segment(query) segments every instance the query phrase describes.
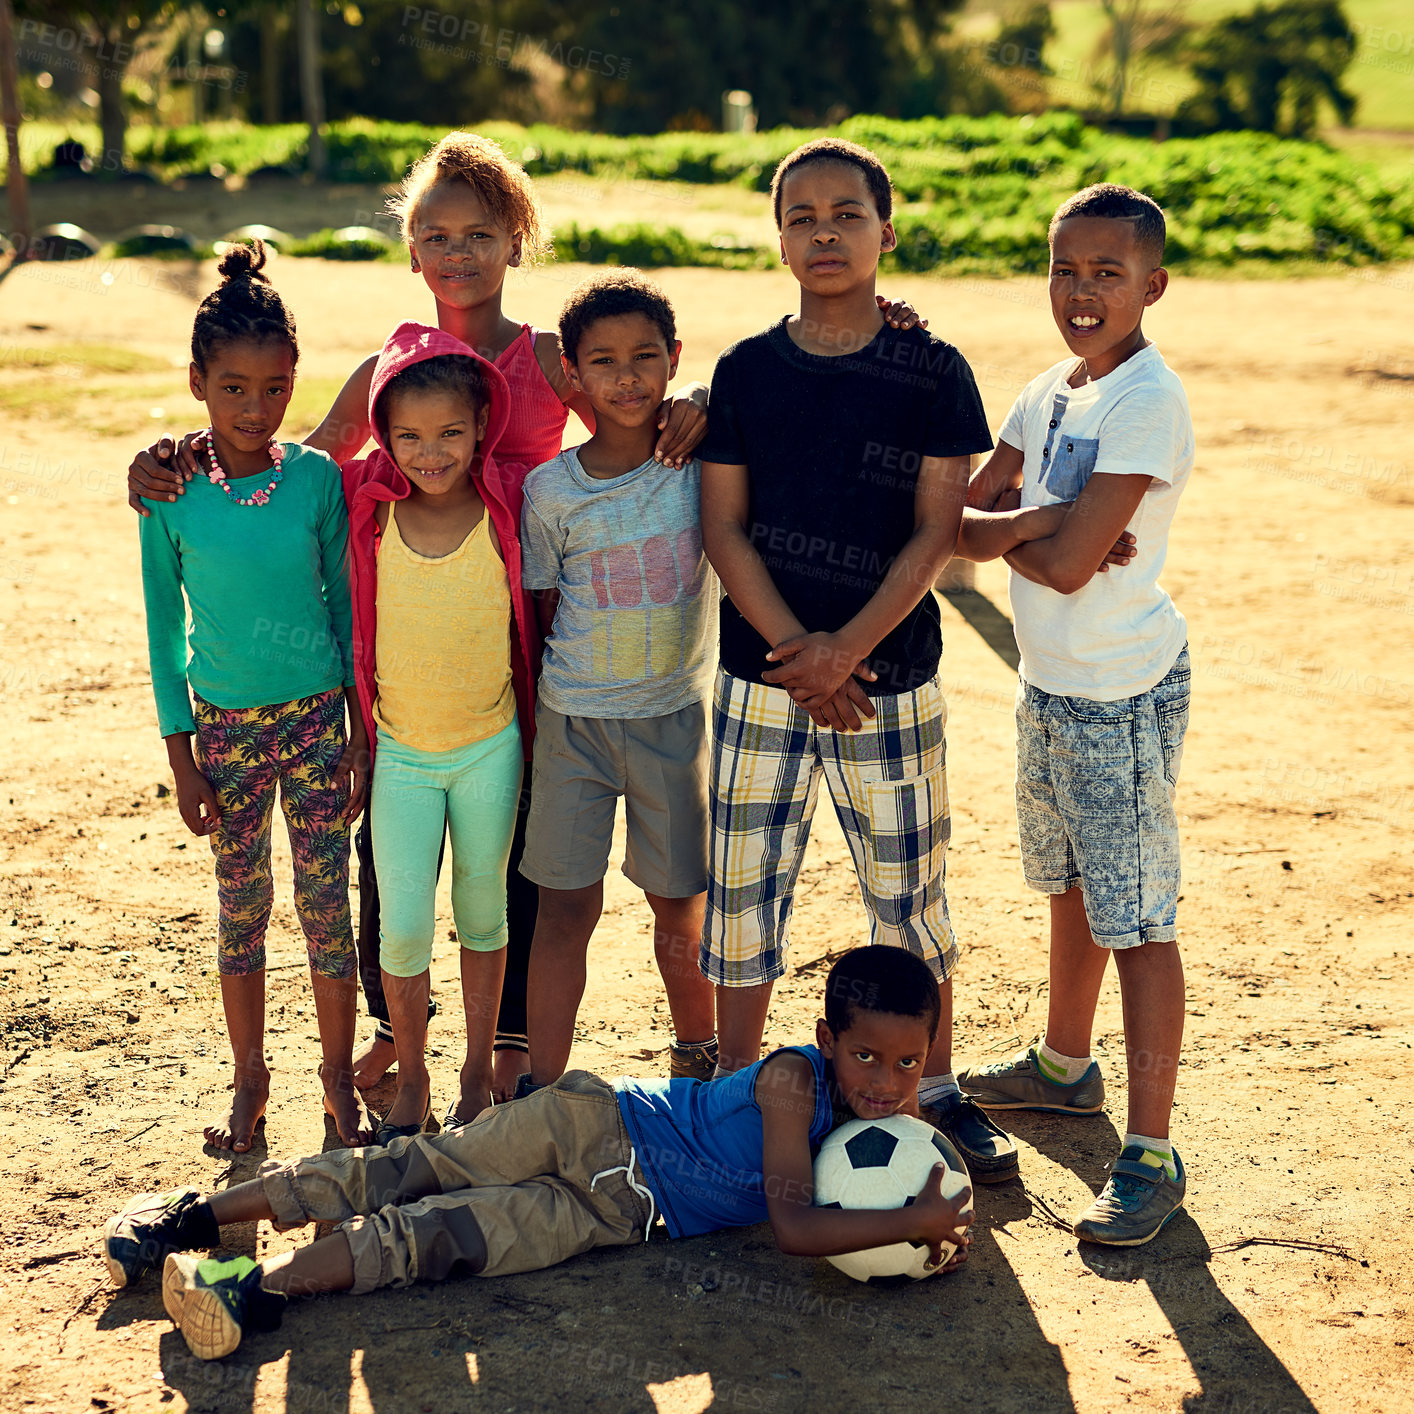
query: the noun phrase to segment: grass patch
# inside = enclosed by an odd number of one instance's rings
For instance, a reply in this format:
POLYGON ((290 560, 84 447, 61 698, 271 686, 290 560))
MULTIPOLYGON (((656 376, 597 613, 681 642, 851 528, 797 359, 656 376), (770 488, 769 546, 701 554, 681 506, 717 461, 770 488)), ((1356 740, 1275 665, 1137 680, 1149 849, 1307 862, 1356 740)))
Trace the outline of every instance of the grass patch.
POLYGON ((385 239, 339 239, 334 228, 325 228, 306 237, 296 239, 286 248, 285 253, 297 257, 312 257, 345 261, 400 260, 405 258, 403 248, 385 239))
POLYGON ((66 431, 97 436, 138 436, 166 422, 152 419, 149 408, 175 406, 179 389, 173 381, 96 385, 76 379, 72 382, 47 378, 0 383, 0 411, 24 418, 51 421, 64 426, 66 431))
POLYGON ((771 252, 752 245, 736 243, 724 237, 706 241, 687 235, 676 227, 657 227, 641 224, 620 226, 609 229, 572 223, 567 227, 556 230, 554 239, 556 258, 593 264, 626 265, 642 268, 693 266, 729 269, 766 269, 774 263, 771 252))
POLYGON ((53 376, 76 379, 96 374, 123 374, 171 370, 166 360, 119 346, 82 343, 57 343, 44 346, 8 345, 0 346, 0 368, 9 373, 31 371, 51 375, 45 381, 52 386, 53 376))
MULTIPOLYGON (((293 394, 278 436, 281 441, 301 441, 322 421, 342 387, 344 380, 321 377, 308 377, 302 374, 296 378, 293 394)), ((192 419, 201 417, 201 409, 193 404, 192 419)), ((351 361, 348 371, 351 375, 356 365, 351 361)))

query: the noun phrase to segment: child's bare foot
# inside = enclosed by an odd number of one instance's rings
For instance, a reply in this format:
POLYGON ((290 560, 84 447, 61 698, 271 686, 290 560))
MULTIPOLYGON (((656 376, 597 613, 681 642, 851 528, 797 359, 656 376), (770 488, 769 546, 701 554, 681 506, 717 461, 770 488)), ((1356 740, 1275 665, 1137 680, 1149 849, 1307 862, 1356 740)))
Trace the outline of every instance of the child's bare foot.
POLYGON ((396 1045, 376 1032, 364 1047, 353 1055, 353 1085, 360 1090, 368 1090, 377 1085, 389 1068, 397 1062, 396 1045))
POLYGON ((351 1148, 372 1143, 374 1127, 368 1111, 348 1071, 337 1072, 321 1064, 319 1072, 324 1091, 324 1110, 334 1121, 341 1142, 351 1148))
POLYGON ((460 1093, 458 1101, 448 1115, 449 1122, 460 1125, 471 1122, 485 1110, 492 1097, 491 1076, 484 1067, 464 1064, 460 1074, 460 1093))
POLYGON ((225 1117, 206 1126, 203 1131, 206 1141, 215 1148, 240 1153, 248 1152, 251 1148, 254 1130, 264 1114, 269 1094, 269 1072, 238 1076, 234 1086, 234 1094, 229 1112, 225 1117))
MULTIPOLYGON (((529 1071, 529 1057, 527 1053, 518 1049, 504 1048, 494 1053, 491 1083, 491 1092, 498 1104, 508 1101, 513 1097, 519 1074, 529 1071)), ((466 1107, 459 1106, 459 1113, 467 1113, 466 1107)))

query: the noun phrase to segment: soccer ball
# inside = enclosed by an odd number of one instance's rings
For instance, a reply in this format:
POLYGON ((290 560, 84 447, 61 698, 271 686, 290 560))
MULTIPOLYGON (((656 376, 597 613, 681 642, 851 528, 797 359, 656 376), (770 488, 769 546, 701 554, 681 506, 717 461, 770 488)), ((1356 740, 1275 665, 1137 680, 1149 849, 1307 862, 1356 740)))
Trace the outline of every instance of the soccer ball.
MULTIPOLYGON (((901 1113, 876 1120, 854 1119, 831 1132, 822 1144, 814 1164, 814 1205, 850 1209, 893 1209, 910 1205, 923 1187, 933 1167, 941 1162, 949 1166, 940 1183, 943 1196, 952 1198, 971 1186, 967 1174, 955 1168, 956 1157, 930 1124, 901 1113)), ((929 1247, 908 1241, 829 1257, 829 1261, 851 1278, 865 1282, 873 1277, 907 1276, 916 1279, 933 1275, 942 1267, 928 1268, 929 1247)), ((944 1263, 956 1248, 944 1242, 942 1249, 944 1263)))

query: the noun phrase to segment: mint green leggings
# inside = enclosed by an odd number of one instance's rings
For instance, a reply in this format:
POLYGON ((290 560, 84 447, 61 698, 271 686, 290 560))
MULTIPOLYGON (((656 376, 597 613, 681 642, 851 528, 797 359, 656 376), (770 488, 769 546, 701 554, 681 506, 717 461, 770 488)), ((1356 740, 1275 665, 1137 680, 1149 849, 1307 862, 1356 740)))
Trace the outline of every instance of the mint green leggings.
POLYGON ((460 946, 480 951, 494 951, 506 946, 506 872, 522 780, 522 756, 519 727, 514 720, 496 736, 447 752, 420 751, 379 733, 370 804, 373 850, 381 904, 380 951, 382 969, 396 977, 416 977, 430 966, 434 937, 438 858, 445 830, 449 829, 452 861, 451 899, 460 946))

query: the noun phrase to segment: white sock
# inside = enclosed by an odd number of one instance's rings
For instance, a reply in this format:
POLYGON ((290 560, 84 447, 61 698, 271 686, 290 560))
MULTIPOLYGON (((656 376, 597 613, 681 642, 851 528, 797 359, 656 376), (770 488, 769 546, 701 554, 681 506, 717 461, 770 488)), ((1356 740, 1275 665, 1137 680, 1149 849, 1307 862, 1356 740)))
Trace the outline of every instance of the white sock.
POLYGON ((925 1076, 920 1082, 918 1096, 920 1105, 934 1106, 951 1094, 961 1092, 954 1072, 950 1072, 937 1076, 925 1076))
POLYGON ((1174 1161, 1171 1140, 1158 1138, 1127 1132, 1124 1137, 1123 1148, 1138 1147, 1144 1151, 1140 1161, 1155 1167, 1163 1167, 1171 1181, 1177 1181, 1177 1168, 1174 1161))
POLYGON ((1043 1040, 1034 1047, 1038 1067, 1045 1078, 1059 1084, 1072 1084, 1080 1079, 1092 1063, 1090 1055, 1078 1058, 1064 1055, 1055 1050, 1043 1040))

